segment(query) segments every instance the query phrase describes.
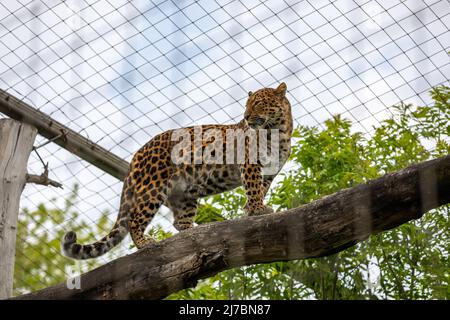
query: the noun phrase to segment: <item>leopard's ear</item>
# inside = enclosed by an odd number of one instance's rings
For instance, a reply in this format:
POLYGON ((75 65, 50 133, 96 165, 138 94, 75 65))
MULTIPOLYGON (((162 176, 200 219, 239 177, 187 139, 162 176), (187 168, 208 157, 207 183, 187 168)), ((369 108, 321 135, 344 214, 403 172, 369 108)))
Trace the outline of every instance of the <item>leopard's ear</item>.
POLYGON ((287 86, 283 81, 275 90, 276 94, 277 94, 283 97, 285 96, 287 90, 287 86))
POLYGON ((252 91, 249 91, 248 94, 249 98, 253 93, 252 91))

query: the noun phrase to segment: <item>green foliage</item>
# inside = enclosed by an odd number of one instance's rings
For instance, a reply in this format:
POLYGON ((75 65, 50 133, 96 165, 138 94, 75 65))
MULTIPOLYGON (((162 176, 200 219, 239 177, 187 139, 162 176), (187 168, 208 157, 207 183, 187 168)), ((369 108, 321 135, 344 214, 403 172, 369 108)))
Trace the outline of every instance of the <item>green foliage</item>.
POLYGON ((211 222, 220 221, 224 221, 225 219, 222 215, 220 208, 215 207, 212 203, 205 203, 201 205, 201 207, 198 213, 195 218, 195 223, 200 224, 211 222))
MULTIPOLYGON (((173 234, 170 232, 165 231, 160 225, 154 226, 156 227, 151 228, 148 235, 157 241, 161 241, 172 236, 173 234)), ((135 247, 134 243, 131 247, 135 247)))
MULTIPOLYGON (((201 281, 196 288, 184 290, 170 296, 169 299, 388 299, 450 299, 450 284, 449 259, 450 237, 449 206, 443 206, 425 215, 420 219, 371 237, 355 246, 329 257, 242 267, 220 273, 212 278, 201 281)), ((294 131, 294 143, 290 160, 294 168, 283 175, 271 192, 269 203, 279 211, 304 204, 341 189, 350 187, 418 162, 448 154, 450 150, 450 87, 439 86, 432 89, 431 94, 434 103, 429 106, 414 107, 405 103, 392 107, 393 116, 381 123, 369 138, 352 131, 351 122, 337 115, 325 122, 325 129, 301 126, 294 131)), ((207 200, 208 206, 200 210, 202 217, 197 223, 220 221, 217 217, 236 218, 242 214, 241 208, 245 201, 241 189, 236 192, 219 195, 207 200)))

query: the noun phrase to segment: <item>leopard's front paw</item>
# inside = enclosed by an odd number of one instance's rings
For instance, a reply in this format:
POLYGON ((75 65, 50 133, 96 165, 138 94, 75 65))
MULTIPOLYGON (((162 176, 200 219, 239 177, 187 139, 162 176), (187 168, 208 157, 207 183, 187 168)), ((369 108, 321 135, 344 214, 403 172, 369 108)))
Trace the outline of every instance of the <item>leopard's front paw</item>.
POLYGON ((247 207, 247 205, 244 209, 245 212, 250 216, 262 215, 274 213, 274 210, 270 207, 265 205, 260 207, 255 208, 247 207))

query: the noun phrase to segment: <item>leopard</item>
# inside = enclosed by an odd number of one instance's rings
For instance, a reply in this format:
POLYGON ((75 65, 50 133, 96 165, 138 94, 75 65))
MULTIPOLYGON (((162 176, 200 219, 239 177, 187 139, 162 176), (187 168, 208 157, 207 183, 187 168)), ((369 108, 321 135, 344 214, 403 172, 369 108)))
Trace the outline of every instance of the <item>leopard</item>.
POLYGON ((95 258, 104 254, 120 243, 129 232, 138 251, 157 242, 144 232, 162 205, 168 207, 173 213, 173 226, 180 232, 194 226, 194 219, 197 214, 199 199, 244 186, 246 201, 242 211, 249 216, 271 214, 275 211, 263 201, 273 181, 290 155, 293 124, 291 105, 287 97, 287 85, 283 82, 275 88, 266 87, 248 93, 243 119, 233 124, 216 124, 192 126, 180 129, 172 129, 156 135, 145 144, 133 155, 128 172, 124 180, 117 219, 110 232, 99 240, 91 244, 78 244, 75 231, 66 232, 61 244, 63 254, 68 257, 79 260, 95 258), (251 151, 262 144, 265 135, 255 135, 265 130, 266 134, 267 152, 274 150, 270 142, 277 141, 275 158, 251 161, 251 151), (243 155, 238 154, 239 140, 243 155), (271 166, 274 160, 278 166, 271 166), (265 170, 270 166, 271 170, 265 170), (251 139, 256 136, 256 140, 251 139))

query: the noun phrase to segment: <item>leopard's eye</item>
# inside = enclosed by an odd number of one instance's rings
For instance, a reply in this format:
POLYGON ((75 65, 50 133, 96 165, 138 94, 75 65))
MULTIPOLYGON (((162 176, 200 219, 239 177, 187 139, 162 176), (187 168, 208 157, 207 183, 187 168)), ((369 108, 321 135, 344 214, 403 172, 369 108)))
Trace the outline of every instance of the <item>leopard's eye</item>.
POLYGON ((248 94, 249 98, 253 93, 252 91, 249 91, 248 94))

